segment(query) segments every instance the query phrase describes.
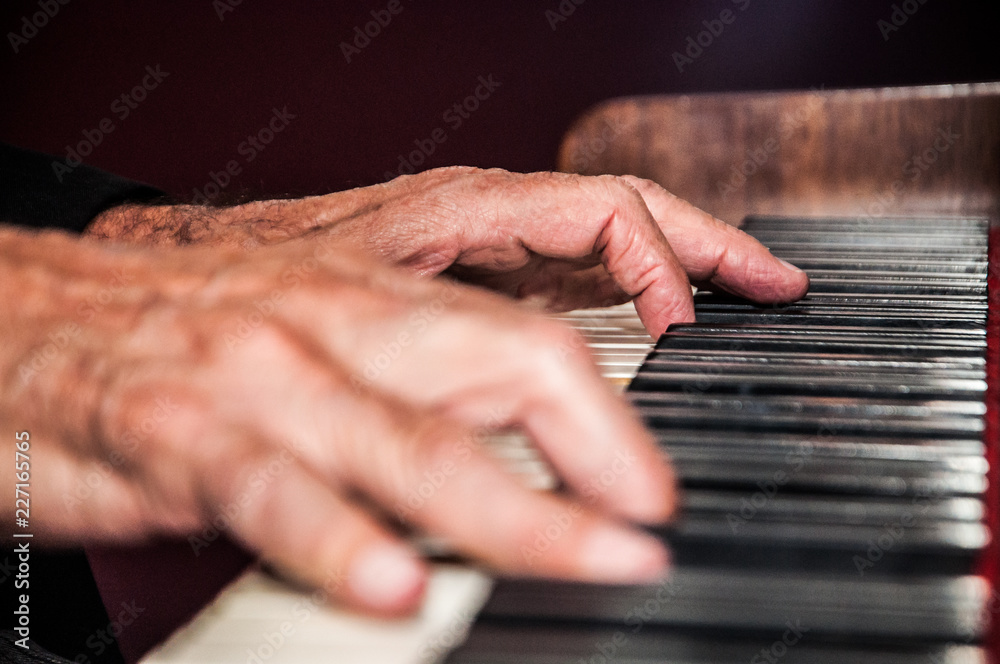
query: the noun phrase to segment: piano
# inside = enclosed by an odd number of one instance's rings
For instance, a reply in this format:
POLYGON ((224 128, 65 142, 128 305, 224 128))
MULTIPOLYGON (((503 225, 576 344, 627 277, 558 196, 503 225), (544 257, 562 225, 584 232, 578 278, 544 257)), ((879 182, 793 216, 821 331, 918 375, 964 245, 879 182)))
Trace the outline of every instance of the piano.
MULTIPOLYGON (((401 625, 386 625, 317 606, 312 625, 277 648, 259 650, 270 630, 302 595, 255 571, 243 578, 145 661, 292 661, 445 662, 449 664, 568 663, 877 662, 1000 663, 999 457, 1000 453, 1000 227, 1000 84, 975 84, 920 88, 631 98, 608 101, 585 114, 569 131, 560 150, 560 168, 585 173, 630 173, 649 178, 724 219, 739 220, 777 255, 805 267, 813 283, 804 301, 781 307, 757 307, 728 296, 697 293, 697 323, 673 327, 653 345, 629 306, 562 315, 585 334, 605 375, 637 406, 678 470, 685 491, 678 522, 654 531, 671 543, 676 563, 671 577, 651 586, 599 586, 533 579, 490 579, 478 570, 441 564, 422 615, 401 625)), ((540 488, 552 488, 554 480, 526 440, 507 434, 492 443, 512 469, 540 488)))

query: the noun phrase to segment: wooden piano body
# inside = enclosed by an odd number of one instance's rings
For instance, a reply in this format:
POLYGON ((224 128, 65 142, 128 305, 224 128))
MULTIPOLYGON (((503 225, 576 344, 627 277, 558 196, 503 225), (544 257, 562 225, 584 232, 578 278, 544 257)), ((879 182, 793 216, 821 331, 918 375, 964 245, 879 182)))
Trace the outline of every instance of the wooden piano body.
MULTIPOLYGON (((608 101, 584 114, 566 135, 559 153, 559 169, 587 174, 633 174, 657 181, 673 193, 733 224, 752 214, 881 219, 921 215, 959 215, 992 219, 990 369, 985 439, 989 449, 988 523, 994 537, 977 570, 993 584, 988 647, 994 662, 1000 662, 1000 614, 997 537, 1000 533, 998 481, 998 303, 997 221, 1000 216, 1000 83, 914 88, 638 97, 608 101)), ((435 579, 435 594, 420 618, 393 627, 320 608, 307 636, 292 637, 267 657, 267 662, 312 661, 420 662, 438 659, 456 642, 485 596, 487 583, 479 573, 446 568, 435 579)), ((159 663, 188 661, 243 662, 268 631, 273 631, 298 596, 253 572, 145 661, 159 663)), ((616 316, 611 331, 588 330, 609 373, 619 378, 633 370, 646 345, 636 321, 616 316)), ((594 329, 597 315, 569 317, 594 329)))

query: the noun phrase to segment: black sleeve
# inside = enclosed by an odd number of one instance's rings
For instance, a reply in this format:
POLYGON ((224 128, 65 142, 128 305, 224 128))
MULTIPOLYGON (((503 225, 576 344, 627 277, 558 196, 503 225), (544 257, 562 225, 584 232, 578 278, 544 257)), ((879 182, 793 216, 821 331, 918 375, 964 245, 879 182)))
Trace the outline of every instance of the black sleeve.
POLYGON ((165 197, 164 192, 148 185, 132 181, 82 164, 71 166, 64 161, 45 154, 0 143, 0 222, 36 227, 50 227, 82 232, 91 220, 105 210, 125 202, 148 202, 165 197))

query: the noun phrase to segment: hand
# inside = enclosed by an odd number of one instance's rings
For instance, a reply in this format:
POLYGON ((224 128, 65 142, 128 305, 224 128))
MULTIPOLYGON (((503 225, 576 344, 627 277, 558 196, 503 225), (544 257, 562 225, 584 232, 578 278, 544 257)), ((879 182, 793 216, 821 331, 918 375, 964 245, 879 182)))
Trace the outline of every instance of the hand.
POLYGON ((32 525, 38 539, 129 542, 165 534, 201 540, 206 529, 220 526, 244 545, 307 583, 325 586, 347 603, 387 615, 411 610, 419 598, 428 572, 414 551, 384 525, 386 517, 397 517, 422 530, 444 536, 459 550, 505 572, 616 582, 650 580, 663 573, 667 556, 659 543, 628 525, 630 521, 659 522, 669 517, 676 501, 672 473, 634 413, 605 386, 576 334, 494 295, 439 279, 425 279, 377 263, 317 235, 249 252, 217 247, 143 249, 0 228, 0 303, 8 314, 0 320, 1 419, 7 432, 27 430, 31 433, 32 525), (526 490, 478 446, 478 430, 510 426, 525 430, 547 456, 568 488, 562 495, 526 490), (586 491, 598 480, 603 492, 586 491))
MULTIPOLYGON (((629 176, 586 177, 557 173, 514 174, 505 171, 452 167, 401 177, 385 184, 328 195, 289 201, 272 201, 208 213, 189 206, 178 209, 178 215, 216 214, 195 223, 161 222, 161 227, 186 229, 181 235, 199 241, 247 246, 273 243, 315 232, 423 275, 449 274, 555 310, 616 304, 633 299, 646 327, 655 337, 671 323, 694 320, 689 281, 768 303, 795 300, 805 294, 809 282, 804 273, 776 259, 754 239, 666 192, 653 182, 629 176)), ((98 221, 94 231, 116 237, 106 229, 117 227, 112 218, 98 221)), ((126 239, 171 236, 167 233, 131 234, 126 239)))

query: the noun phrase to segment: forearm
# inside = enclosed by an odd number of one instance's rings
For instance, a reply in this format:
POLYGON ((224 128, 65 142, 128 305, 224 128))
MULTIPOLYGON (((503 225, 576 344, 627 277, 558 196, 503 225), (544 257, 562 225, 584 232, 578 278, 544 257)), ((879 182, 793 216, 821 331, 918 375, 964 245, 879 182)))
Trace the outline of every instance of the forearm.
POLYGON ((350 216, 366 206, 372 193, 361 189, 326 195, 297 199, 256 201, 234 206, 220 207, 197 205, 158 205, 126 204, 109 209, 97 216, 85 230, 84 235, 92 238, 148 246, 177 246, 193 244, 231 247, 249 250, 298 237, 317 227, 328 226, 350 216))

